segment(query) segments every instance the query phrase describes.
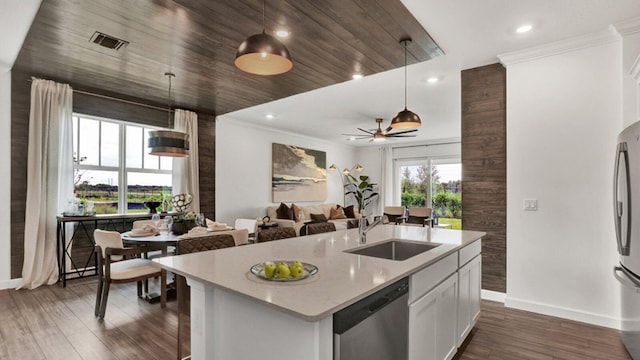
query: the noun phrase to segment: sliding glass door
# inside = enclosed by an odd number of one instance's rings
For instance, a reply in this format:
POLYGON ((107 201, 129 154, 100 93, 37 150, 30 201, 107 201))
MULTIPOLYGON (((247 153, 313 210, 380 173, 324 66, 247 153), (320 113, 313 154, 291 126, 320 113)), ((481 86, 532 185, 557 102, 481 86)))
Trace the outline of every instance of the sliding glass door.
POLYGON ((395 168, 396 188, 395 195, 401 205, 408 208, 415 207, 432 207, 439 227, 461 229, 462 210, 461 201, 462 194, 461 181, 461 163, 459 158, 426 158, 422 159, 397 160, 395 168))

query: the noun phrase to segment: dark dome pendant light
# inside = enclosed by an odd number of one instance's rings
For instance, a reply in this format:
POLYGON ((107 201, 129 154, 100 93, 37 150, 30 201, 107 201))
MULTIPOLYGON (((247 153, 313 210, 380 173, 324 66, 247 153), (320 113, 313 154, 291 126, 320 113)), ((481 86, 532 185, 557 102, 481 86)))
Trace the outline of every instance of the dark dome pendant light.
POLYGON ((421 126, 421 120, 419 116, 413 112, 407 109, 407 44, 411 42, 411 38, 404 38, 399 41, 404 45, 405 54, 404 77, 405 82, 404 91, 404 95, 405 105, 404 110, 397 113, 394 117, 391 122, 390 127, 396 129, 410 129, 417 128, 421 126))
POLYGON ((237 51, 234 63, 237 68, 248 73, 259 75, 277 75, 287 72, 292 69, 293 65, 290 54, 286 46, 273 36, 265 33, 265 0, 263 0, 263 29, 262 33, 253 35, 241 43, 237 51))

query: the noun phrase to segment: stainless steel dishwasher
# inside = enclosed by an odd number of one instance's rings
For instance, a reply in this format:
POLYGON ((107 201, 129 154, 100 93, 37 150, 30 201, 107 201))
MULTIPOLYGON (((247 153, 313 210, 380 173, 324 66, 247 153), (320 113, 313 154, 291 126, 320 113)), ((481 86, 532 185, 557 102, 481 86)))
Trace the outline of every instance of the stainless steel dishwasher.
POLYGON ((406 360, 408 356, 408 279, 405 278, 355 303, 333 315, 334 345, 334 360, 406 360))

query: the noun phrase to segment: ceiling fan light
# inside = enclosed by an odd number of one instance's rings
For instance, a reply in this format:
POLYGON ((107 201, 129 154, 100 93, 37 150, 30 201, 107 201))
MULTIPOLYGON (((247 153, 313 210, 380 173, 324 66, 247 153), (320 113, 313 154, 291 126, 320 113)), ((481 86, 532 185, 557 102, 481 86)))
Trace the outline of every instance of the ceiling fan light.
POLYGON ((262 33, 251 36, 241 43, 236 54, 235 60, 235 64, 237 68, 248 73, 259 75, 277 75, 287 72, 292 69, 293 65, 289 51, 279 40, 263 31, 262 33))
POLYGON ((397 113, 391 122, 390 127, 394 129, 410 129, 417 128, 421 126, 421 120, 419 116, 413 112, 405 108, 405 109, 397 113))

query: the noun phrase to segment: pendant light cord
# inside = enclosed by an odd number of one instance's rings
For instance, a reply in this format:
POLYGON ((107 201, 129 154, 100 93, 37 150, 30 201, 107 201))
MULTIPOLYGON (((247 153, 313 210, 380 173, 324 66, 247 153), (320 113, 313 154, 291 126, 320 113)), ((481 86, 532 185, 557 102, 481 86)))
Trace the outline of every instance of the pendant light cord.
POLYGON ((266 0, 263 0, 263 12, 262 16, 263 24, 263 35, 265 32, 266 27, 265 24, 265 6, 266 8, 265 4, 266 0))
POLYGON ((405 90, 404 88, 405 111, 407 108, 407 42, 405 39, 404 44, 405 52, 404 61, 404 84, 405 90))
POLYGON ((168 94, 168 128, 171 129, 171 116, 172 98, 171 100, 172 77, 175 76, 173 73, 168 72, 164 74, 167 76, 169 81, 168 94))

